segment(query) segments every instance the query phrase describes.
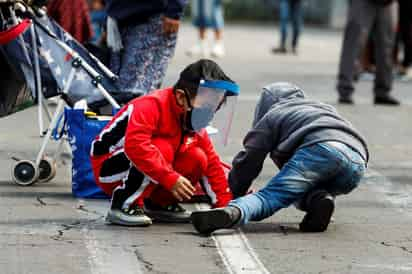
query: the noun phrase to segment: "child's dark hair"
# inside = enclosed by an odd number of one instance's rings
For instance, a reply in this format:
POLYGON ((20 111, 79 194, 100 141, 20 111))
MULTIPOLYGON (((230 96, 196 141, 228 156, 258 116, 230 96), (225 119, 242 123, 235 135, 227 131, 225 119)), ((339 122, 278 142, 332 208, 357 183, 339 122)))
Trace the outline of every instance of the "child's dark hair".
POLYGON ((199 86, 185 81, 181 79, 174 85, 173 90, 175 93, 177 89, 183 90, 187 95, 188 95, 190 99, 192 99, 196 96, 198 87, 199 86))

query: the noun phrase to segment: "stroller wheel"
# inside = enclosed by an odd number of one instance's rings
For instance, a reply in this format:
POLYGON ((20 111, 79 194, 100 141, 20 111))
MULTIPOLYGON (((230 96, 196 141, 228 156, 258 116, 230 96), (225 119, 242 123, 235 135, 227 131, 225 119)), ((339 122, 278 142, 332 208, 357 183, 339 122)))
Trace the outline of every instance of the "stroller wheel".
POLYGON ((47 182, 51 180, 55 177, 56 173, 56 164, 54 160, 46 157, 40 161, 39 167, 39 171, 38 182, 41 183, 47 182))
POLYGON ((14 166, 12 174, 13 180, 15 183, 21 186, 28 186, 34 184, 37 179, 39 175, 39 170, 32 161, 26 160, 22 160, 18 162, 14 165, 14 166))

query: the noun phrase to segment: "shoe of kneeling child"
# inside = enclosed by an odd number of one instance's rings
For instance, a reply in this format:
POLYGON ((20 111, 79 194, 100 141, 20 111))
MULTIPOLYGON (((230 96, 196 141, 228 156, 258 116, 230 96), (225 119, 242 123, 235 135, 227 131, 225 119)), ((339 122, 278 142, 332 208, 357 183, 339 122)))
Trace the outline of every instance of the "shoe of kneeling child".
POLYGON ((106 217, 106 221, 111 224, 121 225, 126 226, 148 226, 152 224, 152 220, 144 213, 143 209, 134 205, 127 208, 119 209, 111 208, 108 212, 106 217))
POLYGON ((161 206, 156 204, 152 201, 150 199, 146 199, 144 203, 144 210, 147 215, 155 221, 159 222, 172 223, 189 223, 190 221, 191 212, 185 209, 178 203, 166 206, 161 206))
POLYGON ((233 228, 238 222, 240 220, 241 214, 240 210, 236 207, 232 206, 226 206, 228 207, 214 209, 210 210, 198 211, 192 213, 191 218, 192 223, 194 227, 199 233, 204 234, 209 234, 219 229, 224 229, 233 228))

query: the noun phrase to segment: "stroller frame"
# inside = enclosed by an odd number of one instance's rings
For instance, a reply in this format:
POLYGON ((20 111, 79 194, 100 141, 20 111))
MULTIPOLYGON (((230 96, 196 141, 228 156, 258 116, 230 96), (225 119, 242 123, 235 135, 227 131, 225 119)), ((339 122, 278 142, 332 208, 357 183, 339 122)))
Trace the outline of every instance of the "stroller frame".
MULTIPOLYGON (((38 182, 47 182, 54 178, 56 171, 56 162, 54 158, 45 157, 46 148, 52 136, 53 129, 57 126, 60 115, 62 115, 66 103, 64 99, 64 95, 68 94, 70 88, 77 71, 84 70, 92 79, 92 83, 101 93, 106 100, 116 109, 120 108, 119 104, 101 84, 102 76, 90 65, 73 49, 58 39, 56 35, 38 21, 35 15, 45 16, 45 12, 41 8, 32 7, 21 1, 8 1, 0 0, 1 5, 6 4, 14 26, 19 23, 14 9, 26 11, 32 23, 29 27, 33 51, 33 66, 35 87, 38 105, 38 116, 40 135, 44 137, 35 161, 14 159, 17 160, 12 169, 12 178, 15 183, 22 186, 28 186, 38 182), (56 44, 66 52, 72 59, 71 63, 72 67, 69 73, 68 79, 63 89, 59 95, 58 103, 53 115, 52 115, 47 106, 47 102, 42 93, 41 73, 40 69, 36 33, 34 25, 38 26, 49 36, 53 39, 56 44), (43 111, 45 112, 49 122, 48 128, 44 131, 43 111)), ((99 68, 106 76, 113 80, 118 78, 95 57, 90 54, 91 59, 97 64, 99 68)), ((61 151, 65 138, 62 138, 59 142, 55 155, 55 159, 61 151)), ((0 18, 4 21, 4 16, 0 8, 0 18)), ((23 47, 24 54, 28 57, 27 49, 23 47)), ((17 39, 23 39, 20 34, 17 39)), ((64 144, 69 147, 70 150, 68 143, 64 144)))

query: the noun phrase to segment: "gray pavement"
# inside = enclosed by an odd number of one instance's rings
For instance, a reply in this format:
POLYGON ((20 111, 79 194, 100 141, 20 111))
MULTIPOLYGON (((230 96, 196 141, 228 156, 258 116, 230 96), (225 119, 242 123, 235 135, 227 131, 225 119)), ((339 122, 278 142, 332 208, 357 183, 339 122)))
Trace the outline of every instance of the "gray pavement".
MULTIPOLYGON (((224 231, 212 237, 198 237, 190 225, 156 224, 147 228, 128 228, 106 225, 103 218, 109 202, 92 200, 84 201, 72 198, 70 190, 70 160, 59 161, 57 177, 51 182, 24 188, 11 183, 12 157, 33 160, 40 145, 36 123, 36 109, 34 108, 0 119, 0 255, 0 273, 11 274, 36 273, 254 273, 412 273, 412 179, 412 155, 410 117, 412 110, 412 82, 395 82, 394 95, 402 100, 402 107, 377 107, 372 104, 371 82, 360 82, 357 87, 356 106, 337 106, 340 112, 357 126, 368 137, 371 153, 370 169, 362 185, 352 194, 338 199, 335 220, 325 234, 302 234, 296 230, 303 214, 293 208, 287 209, 262 222, 252 223, 235 233, 240 238, 228 238, 230 234, 224 231), (240 257, 247 254, 255 264, 243 267, 248 258, 240 257)), ((218 61, 229 74, 241 84, 242 92, 235 117, 230 145, 226 148, 218 147, 223 159, 228 162, 241 147, 242 138, 251 124, 253 109, 261 87, 275 81, 288 81, 298 84, 312 97, 332 104, 336 102, 335 78, 342 34, 326 30, 306 29, 298 56, 272 56, 268 50, 278 42, 277 29, 266 26, 252 26, 236 25, 226 27, 227 57, 218 61)), ((185 56, 184 51, 195 42, 196 34, 190 26, 184 25, 181 31, 176 55, 170 66, 165 84, 172 84, 183 67, 194 60, 185 56)), ((277 172, 269 160, 255 184, 260 187, 277 172)), ((54 143, 48 148, 51 154, 56 147, 54 143)))

